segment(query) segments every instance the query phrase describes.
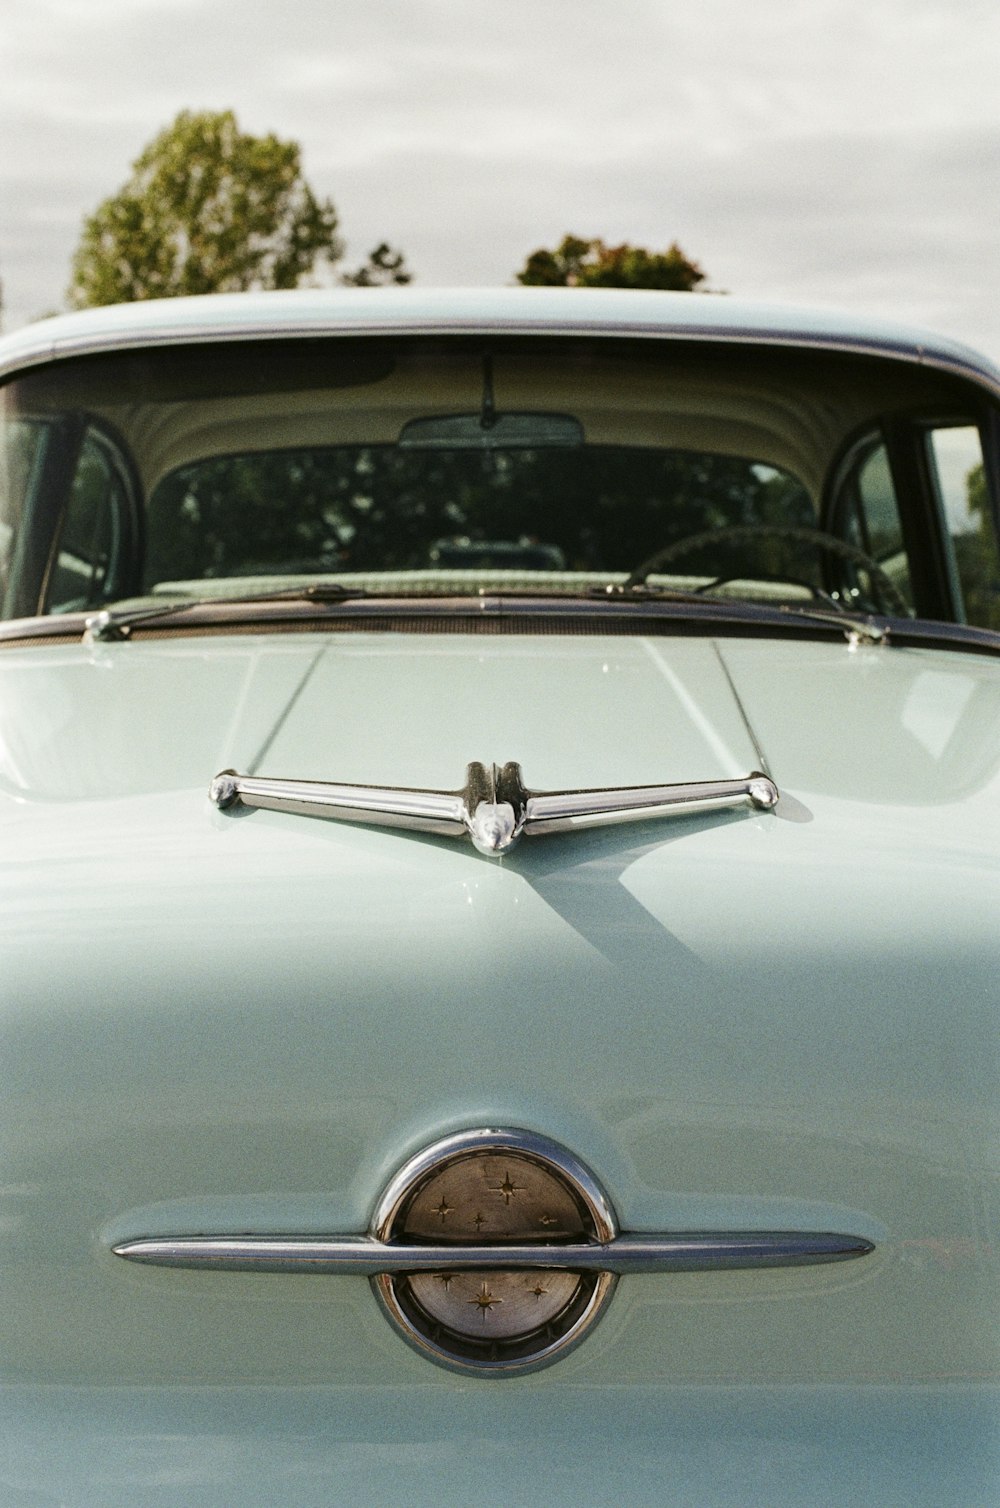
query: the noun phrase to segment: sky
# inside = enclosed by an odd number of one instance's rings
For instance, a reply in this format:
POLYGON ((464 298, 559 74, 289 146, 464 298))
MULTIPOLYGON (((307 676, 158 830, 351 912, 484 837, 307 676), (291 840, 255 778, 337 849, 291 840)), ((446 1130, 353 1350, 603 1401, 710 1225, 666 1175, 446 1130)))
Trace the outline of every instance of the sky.
POLYGON ((490 5, 468 0, 46 0, 44 0, 0 0, 0 262, 6 330, 65 306, 70 263, 84 217, 123 184, 138 152, 182 109, 235 110, 242 130, 297 140, 311 187, 336 204, 349 267, 383 239, 400 248, 422 285, 510 284, 532 249, 556 245, 565 233, 662 249, 674 241, 707 271, 711 287, 751 299, 825 305, 906 320, 963 340, 1000 362, 1000 89, 1000 4, 995 0, 748 0, 508 0, 490 5))

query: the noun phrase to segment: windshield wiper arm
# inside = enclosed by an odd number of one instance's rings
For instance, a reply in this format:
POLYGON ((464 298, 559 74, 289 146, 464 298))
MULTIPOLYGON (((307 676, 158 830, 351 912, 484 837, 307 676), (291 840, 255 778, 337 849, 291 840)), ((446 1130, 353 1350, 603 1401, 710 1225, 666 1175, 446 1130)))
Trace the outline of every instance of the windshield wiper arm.
POLYGON ((603 585, 596 585, 588 590, 587 595, 599 598, 639 601, 644 600, 689 603, 693 605, 704 605, 708 599, 698 590, 651 586, 644 582, 627 589, 624 582, 610 582, 603 585))
POLYGON ((852 648, 862 644, 880 645, 888 642, 890 635, 888 625, 877 623, 873 618, 854 614, 836 604, 829 609, 818 607, 803 607, 782 603, 777 610, 784 615, 810 622, 822 623, 841 630, 852 648))
POLYGON ((210 607, 226 608, 230 606, 241 608, 285 602, 327 603, 369 596, 365 589, 332 582, 317 582, 304 586, 248 595, 192 597, 148 608, 124 609, 118 612, 106 609, 87 617, 84 624, 83 642, 88 643, 128 639, 133 627, 177 615, 189 610, 210 607))
POLYGON ((876 622, 873 617, 854 613, 824 593, 824 599, 830 606, 818 605, 803 606, 787 603, 767 603, 739 597, 711 597, 701 589, 688 590, 656 587, 644 582, 629 588, 625 583, 611 583, 593 589, 591 595, 620 600, 649 600, 708 608, 713 604, 724 604, 727 609, 745 609, 756 618, 765 613, 771 622, 789 617, 825 625, 841 630, 852 648, 860 644, 880 645, 889 641, 889 627, 876 622))

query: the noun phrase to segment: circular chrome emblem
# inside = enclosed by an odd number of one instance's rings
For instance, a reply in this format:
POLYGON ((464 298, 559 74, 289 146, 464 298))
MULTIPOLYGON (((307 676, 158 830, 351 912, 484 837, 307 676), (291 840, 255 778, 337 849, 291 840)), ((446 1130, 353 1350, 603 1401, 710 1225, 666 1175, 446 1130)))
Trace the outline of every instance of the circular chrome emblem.
POLYGON ((616 1225, 609 1203, 590 1173, 565 1150, 533 1134, 519 1131, 484 1130, 455 1135, 421 1152, 402 1169, 387 1190, 376 1213, 372 1234, 404 1251, 407 1242, 441 1245, 440 1271, 380 1274, 371 1281, 391 1321, 419 1351, 444 1365, 485 1374, 518 1372, 547 1365, 575 1345, 597 1318, 617 1281, 611 1272, 575 1272, 559 1264, 560 1246, 615 1239, 616 1225), (538 1247, 538 1265, 504 1267, 504 1247, 523 1251, 526 1245, 538 1247))

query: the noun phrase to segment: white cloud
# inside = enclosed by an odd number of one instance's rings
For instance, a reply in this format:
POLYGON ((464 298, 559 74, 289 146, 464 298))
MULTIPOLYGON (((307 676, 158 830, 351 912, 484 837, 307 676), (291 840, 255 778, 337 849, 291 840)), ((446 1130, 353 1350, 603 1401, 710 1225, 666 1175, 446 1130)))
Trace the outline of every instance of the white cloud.
POLYGON ((661 246, 676 238, 721 284, 737 293, 839 302, 939 325, 1000 352, 1000 320, 991 298, 1000 245, 995 205, 1000 154, 1000 106, 993 76, 1000 49, 1000 10, 993 0, 813 0, 807 11, 781 0, 705 0, 682 9, 656 0, 620 0, 614 8, 580 0, 508 0, 500 9, 449 0, 286 0, 280 19, 264 0, 6 0, 0 11, 0 62, 6 79, 0 106, 0 260, 10 325, 60 302, 82 216, 123 182, 132 158, 182 108, 235 108, 245 129, 275 132, 302 142, 306 173, 319 192, 333 196, 354 257, 385 237, 402 246, 424 282, 508 282, 529 251, 570 231, 661 246))

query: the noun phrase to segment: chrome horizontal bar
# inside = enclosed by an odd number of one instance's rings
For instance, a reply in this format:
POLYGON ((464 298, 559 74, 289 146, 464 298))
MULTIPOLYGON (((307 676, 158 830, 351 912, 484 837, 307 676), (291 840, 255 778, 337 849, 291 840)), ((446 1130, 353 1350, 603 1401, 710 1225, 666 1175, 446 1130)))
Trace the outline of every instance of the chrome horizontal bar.
POLYGON ((607 1242, 567 1244, 391 1244, 366 1236, 319 1239, 278 1237, 207 1237, 149 1238, 119 1243, 113 1253, 129 1261, 161 1266, 211 1270, 372 1276, 446 1270, 538 1268, 612 1272, 617 1274, 723 1270, 806 1265, 850 1260, 869 1254, 875 1247, 866 1239, 845 1234, 802 1232, 749 1232, 745 1233, 625 1234, 607 1242))
POLYGON ((210 799, 223 810, 236 805, 321 817, 459 836, 466 832, 465 805, 461 794, 399 788, 386 788, 240 775, 233 771, 223 771, 211 782, 210 799))
POLYGON ((778 789, 766 775, 755 773, 736 780, 690 783, 589 791, 570 791, 528 796, 524 834, 530 835, 615 821, 629 821, 746 804, 763 810, 772 808, 779 799, 778 789))

